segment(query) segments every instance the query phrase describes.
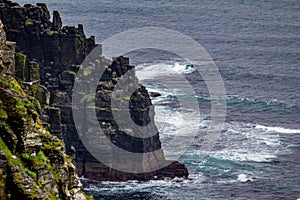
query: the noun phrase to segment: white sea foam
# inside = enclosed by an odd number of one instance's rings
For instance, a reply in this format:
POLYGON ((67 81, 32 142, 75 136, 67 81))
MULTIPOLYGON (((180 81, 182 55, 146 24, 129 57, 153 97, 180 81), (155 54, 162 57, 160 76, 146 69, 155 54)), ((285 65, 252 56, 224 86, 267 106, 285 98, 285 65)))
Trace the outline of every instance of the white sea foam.
POLYGON ((244 182, 253 181, 253 179, 249 177, 245 174, 239 174, 237 180, 240 182, 244 182))
MULTIPOLYGON (((209 153, 214 157, 225 160, 240 161, 268 162, 273 160, 279 155, 289 153, 290 151, 286 145, 281 141, 278 132, 270 131, 263 126, 259 125, 234 122, 225 124, 224 132, 219 140, 222 145, 221 150, 209 153)), ((167 145, 163 143, 170 140, 178 133, 178 126, 184 126, 188 128, 190 127, 188 122, 190 117, 193 117, 193 113, 188 113, 182 112, 181 114, 178 110, 166 109, 166 106, 156 106, 155 109, 156 114, 155 119, 160 132, 162 141, 163 141, 162 146, 167 145)), ((199 119, 199 132, 205 135, 210 123, 210 120, 203 120, 199 119)), ((161 97, 163 100, 165 97, 161 97)), ((204 153, 203 151, 198 153, 204 153)))
MULTIPOLYGON (((152 188, 160 188, 179 187, 183 184, 191 183, 192 182, 201 180, 203 180, 199 177, 195 180, 179 178, 170 179, 166 178, 165 180, 152 180, 144 182, 134 181, 120 182, 116 182, 104 181, 97 185, 93 184, 89 184, 88 187, 85 187, 85 191, 104 192, 117 193, 121 191, 123 192, 130 191, 143 191, 152 190, 152 188)), ((158 192, 160 191, 155 191, 158 192)))
POLYGON ((300 133, 300 129, 291 129, 279 127, 271 127, 260 125, 256 125, 255 127, 256 129, 260 129, 270 132, 284 133, 291 134, 295 134, 300 133))
POLYGON ((198 125, 199 124, 194 122, 198 122, 199 116, 196 115, 194 110, 188 108, 180 107, 180 109, 165 105, 164 103, 170 103, 170 96, 174 96, 178 95, 178 91, 174 91, 169 89, 154 85, 151 85, 147 87, 148 92, 158 92, 162 95, 151 100, 155 106, 155 121, 157 126, 159 130, 162 134, 168 135, 183 134, 181 133, 175 133, 174 130, 178 130, 184 126, 185 128, 185 133, 188 134, 188 130, 198 125), (163 105, 159 104, 163 103, 163 105))
POLYGON ((139 79, 140 80, 149 79, 160 76, 164 76, 172 74, 188 74, 193 72, 196 71, 196 68, 195 68, 191 65, 187 63, 182 63, 177 62, 173 63, 147 63, 139 65, 137 65, 136 70, 136 74, 139 79))
POLYGON ((172 66, 172 70, 176 71, 176 72, 184 74, 188 74, 193 72, 197 70, 191 65, 179 63, 175 63, 174 66, 173 68, 172 66))
MULTIPOLYGON (((275 127, 269 127, 261 125, 236 122, 225 123, 224 131, 218 143, 221 144, 220 150, 212 152, 207 152, 213 157, 224 160, 239 161, 268 162, 272 161, 279 155, 290 153, 289 147, 281 141, 279 133, 298 133, 300 130, 275 127)), ((160 87, 155 85, 151 85, 149 91, 156 91, 162 94, 162 96, 154 99, 154 104, 158 103, 159 106, 155 106, 155 120, 159 130, 162 141, 162 146, 168 145, 164 143, 170 141, 178 132, 178 126, 184 126, 188 128, 190 127, 188 122, 190 117, 193 117, 193 113, 181 112, 175 109, 166 109, 169 107, 164 105, 159 105, 159 102, 165 101, 168 99, 168 95, 176 96, 177 95, 176 91, 171 91, 168 89, 160 87)), ((203 120, 199 119, 199 130, 200 134, 206 134, 206 130, 209 128, 210 120, 203 120)), ((199 141, 199 145, 201 145, 201 141, 199 141)), ((201 135, 199 139, 203 138, 201 135)), ((203 154, 204 152, 198 152, 203 154)), ((195 152, 198 153, 195 149, 195 152)))
POLYGON ((261 152, 255 152, 255 150, 244 150, 226 149, 226 150, 215 152, 217 153, 212 154, 214 157, 225 160, 240 161, 244 161, 263 162, 268 162, 277 157, 277 156, 271 153, 261 152), (238 152, 233 152, 235 151, 240 151, 238 152))
POLYGON ((220 139, 222 146, 221 150, 215 151, 211 155, 219 159, 235 161, 243 161, 264 162, 268 162, 273 160, 279 155, 286 154, 292 152, 288 145, 281 141, 279 133, 270 132, 264 129, 257 129, 255 125, 251 124, 233 122, 231 123, 225 123, 225 130, 220 139))

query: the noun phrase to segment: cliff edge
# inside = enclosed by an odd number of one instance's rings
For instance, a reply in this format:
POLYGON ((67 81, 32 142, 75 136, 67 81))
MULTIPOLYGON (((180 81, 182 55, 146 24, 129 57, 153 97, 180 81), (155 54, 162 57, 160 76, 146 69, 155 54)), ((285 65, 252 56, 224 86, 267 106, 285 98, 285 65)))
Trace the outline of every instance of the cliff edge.
MULTIPOLYGON (((62 26, 62 21, 58 12, 54 10, 51 21, 47 5, 40 3, 33 5, 27 4, 23 6, 6 0, 0 0, 0 17, 4 25, 8 40, 12 41, 10 45, 15 51, 16 62, 20 66, 14 70, 16 79, 24 83, 29 90, 30 95, 36 98, 40 105, 41 124, 53 135, 64 141, 67 153, 75 158, 75 162, 77 173, 86 178, 99 181, 106 180, 116 181, 162 179, 166 177, 188 177, 187 167, 176 161, 165 161, 159 138, 159 133, 156 127, 148 131, 154 131, 149 138, 138 138, 132 137, 120 129, 112 117, 112 111, 119 108, 111 108, 111 97, 117 83, 126 72, 134 68, 129 63, 129 58, 120 57, 113 60, 109 65, 100 80, 95 97, 96 101, 98 121, 107 136, 114 144, 127 151, 141 153, 159 150, 160 154, 156 157, 140 161, 148 165, 165 162, 169 162, 168 166, 161 168, 155 166, 153 172, 137 173, 128 173, 117 170, 100 162, 91 155, 80 139, 72 116, 72 95, 74 82, 81 64, 96 45, 93 37, 87 38, 84 33, 82 25, 75 26, 62 26)), ((127 81, 127 89, 137 88, 131 97, 126 97, 125 101, 129 101, 131 118, 139 125, 154 123, 153 107, 147 89, 138 83, 137 76, 133 73, 127 81)), ((118 91, 121 93, 126 91, 118 91)))
POLYGON ((6 41, 6 35, 0 20, 0 134, 0 199, 4 200, 7 199, 66 199, 80 200, 93 199, 84 194, 81 189, 82 185, 76 174, 74 166, 70 157, 66 155, 63 142, 48 132, 42 125, 39 114, 41 108, 38 100, 28 94, 30 88, 26 88, 26 84, 20 83, 14 78, 16 69, 20 68, 20 64, 16 64, 13 42, 6 41))

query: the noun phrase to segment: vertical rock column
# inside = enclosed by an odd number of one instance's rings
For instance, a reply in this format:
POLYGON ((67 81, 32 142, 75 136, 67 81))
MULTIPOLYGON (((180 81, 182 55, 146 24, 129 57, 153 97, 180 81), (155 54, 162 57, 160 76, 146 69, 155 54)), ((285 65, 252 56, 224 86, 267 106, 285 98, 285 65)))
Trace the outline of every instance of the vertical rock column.
POLYGON ((51 107, 49 107, 48 110, 49 120, 50 130, 52 134, 56 136, 60 139, 63 139, 63 137, 61 133, 62 129, 61 128, 61 112, 59 108, 51 107))
POLYGON ((26 60, 26 56, 23 54, 19 53, 15 53, 15 67, 16 65, 15 73, 15 77, 20 81, 24 81, 25 79, 25 70, 26 60))
POLYGON ((60 15, 58 11, 53 11, 53 15, 52 30, 55 31, 60 31, 62 27, 62 19, 61 21, 60 15))

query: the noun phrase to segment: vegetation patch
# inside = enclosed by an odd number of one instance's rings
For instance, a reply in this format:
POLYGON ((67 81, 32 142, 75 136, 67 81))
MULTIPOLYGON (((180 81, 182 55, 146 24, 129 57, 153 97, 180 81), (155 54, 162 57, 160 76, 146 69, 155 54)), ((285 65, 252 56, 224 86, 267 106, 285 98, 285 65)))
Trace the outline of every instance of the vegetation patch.
POLYGON ((84 76, 88 76, 93 72, 89 69, 85 69, 87 68, 83 69, 83 74, 84 76))
POLYGON ((93 109, 103 111, 108 110, 105 108, 94 106, 89 106, 87 108, 89 109, 93 109))
POLYGON ((73 71, 69 70, 71 71, 68 71, 69 74, 74 76, 75 78, 77 74, 73 71))
POLYGON ((27 19, 25 22, 25 25, 28 26, 34 25, 34 23, 31 19, 27 19))
POLYGON ((4 142, 0 136, 0 148, 4 153, 8 162, 8 165, 11 166, 17 166, 22 170, 24 170, 24 167, 21 160, 17 157, 13 155, 4 142))
POLYGON ((8 116, 6 112, 3 108, 3 104, 1 100, 0 101, 0 121, 3 121, 1 120, 5 121, 8 117, 8 116))
POLYGON ((30 175, 35 181, 37 177, 36 173, 27 168, 25 168, 25 172, 29 175, 30 175))

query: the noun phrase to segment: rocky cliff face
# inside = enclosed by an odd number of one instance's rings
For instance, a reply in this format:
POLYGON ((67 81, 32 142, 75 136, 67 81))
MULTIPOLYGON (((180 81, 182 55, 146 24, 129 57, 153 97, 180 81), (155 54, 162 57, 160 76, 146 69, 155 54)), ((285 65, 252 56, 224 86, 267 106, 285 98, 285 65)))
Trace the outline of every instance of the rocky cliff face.
MULTIPOLYGON (((40 104, 39 113, 41 116, 43 126, 54 135, 65 141, 67 153, 72 154, 72 145, 76 150, 76 163, 78 175, 95 180, 105 180, 124 181, 132 179, 144 180, 155 179, 161 179, 167 177, 187 177, 188 173, 186 167, 176 161, 170 163, 167 167, 147 173, 125 173, 106 166, 95 159, 86 149, 79 138, 72 116, 72 109, 71 98, 74 81, 78 70, 85 57, 96 45, 93 37, 87 39, 80 24, 77 28, 70 26, 62 27, 62 22, 58 12, 54 11, 52 21, 51 22, 49 12, 45 4, 29 5, 22 7, 15 3, 4 0, 0 0, 0 17, 4 24, 8 39, 12 48, 16 51, 15 57, 19 67, 14 70, 15 77, 25 85, 29 90, 30 94, 36 98, 40 104)), ((127 58, 121 57, 114 60, 107 68, 99 83, 96 96, 96 106, 102 109, 97 110, 98 121, 108 137, 118 146, 123 149, 132 152, 147 152, 161 149, 159 134, 154 124, 154 128, 148 131, 154 131, 151 137, 142 139, 133 137, 122 131, 116 124, 112 116, 111 99, 112 93, 117 83, 126 72, 134 67, 130 65, 127 58)), ((131 118, 138 124, 143 126, 154 121, 153 114, 150 112, 153 107, 146 88, 138 84, 138 79, 133 73, 127 81, 129 91, 131 86, 138 88, 126 101, 130 101, 130 110, 131 118)), ((161 150, 161 154, 156 158, 155 162, 166 162, 161 150)), ((153 160, 149 158, 146 162, 153 164, 153 160)))
POLYGON ((40 101, 42 108, 41 116, 45 126, 49 125, 48 129, 55 135, 62 139, 64 134, 68 131, 68 124, 72 123, 70 112, 71 99, 70 98, 73 84, 77 70, 87 54, 96 46, 93 37, 87 39, 84 34, 82 24, 77 27, 62 27, 62 23, 58 12, 54 11, 52 23, 50 20, 50 14, 45 4, 40 3, 34 6, 28 4, 21 7, 19 4, 4 0, 0 0, 0 17, 4 25, 4 28, 7 34, 7 40, 14 42, 13 46, 16 52, 16 61, 21 66, 16 71, 16 78, 20 81, 25 81, 28 87, 33 88, 32 95, 40 101), (36 87, 35 83, 40 83, 41 87, 36 87))
MULTIPOLYGON (((48 132, 42 125, 39 115, 41 109, 39 101, 30 95, 34 91, 23 82, 18 82, 14 77, 19 69, 23 67, 15 58, 24 57, 24 55, 14 52, 11 42, 6 41, 6 37, 1 20, 0 23, 0 118, 0 199, 37 199, 79 199, 84 200, 91 197, 86 197, 81 189, 81 184, 76 174, 74 166, 70 157, 66 155, 63 142, 48 132)), ((38 83, 35 88, 40 88, 38 83)))
MULTIPOLYGON (((103 62, 110 63, 104 58, 101 59, 100 64, 95 63, 88 67, 92 75, 95 69, 106 66, 106 68, 98 83, 95 98, 90 99, 86 97, 93 97, 93 92, 91 96, 87 93, 78 99, 84 99, 87 108, 95 102, 95 107, 98 121, 104 133, 104 137, 109 138, 114 145, 128 152, 145 154, 142 157, 136 156, 131 162, 127 162, 127 156, 119 157, 113 155, 121 152, 118 152, 102 149, 101 152, 107 152, 100 157, 106 160, 112 160, 110 164, 118 163, 122 163, 121 171, 106 166, 94 159, 90 154, 86 154, 86 150, 79 148, 76 160, 78 168, 83 170, 77 173, 93 180, 108 180, 115 181, 138 180, 163 179, 167 177, 173 178, 176 177, 188 177, 188 172, 185 166, 176 161, 166 161, 164 155, 159 138, 159 133, 154 123, 154 109, 149 96, 148 92, 145 87, 139 84, 135 72, 135 67, 129 64, 129 58, 119 57, 114 59, 112 63, 108 65, 102 65, 103 62), (133 171, 137 170, 133 165, 141 166, 143 173, 134 173, 124 172, 128 170, 133 171), (134 128, 126 121, 126 117, 131 118, 133 122, 139 126, 134 128), (123 116, 128 110, 131 116, 123 116), (146 154, 149 152, 156 152, 152 154, 146 154)), ((95 131, 89 127, 83 127, 85 135, 94 135, 95 131)), ((77 147, 81 145, 81 141, 78 138, 73 140, 73 145, 77 147)), ((99 135, 95 135, 94 141, 106 139, 99 135)), ((94 84, 86 82, 83 87, 87 88, 94 84)), ((80 121, 86 120, 83 112, 80 121)), ((90 80, 94 77, 88 75, 86 78, 90 80)), ((97 141, 92 145, 97 147, 97 141)), ((111 147, 107 146, 108 150, 111 147)))

